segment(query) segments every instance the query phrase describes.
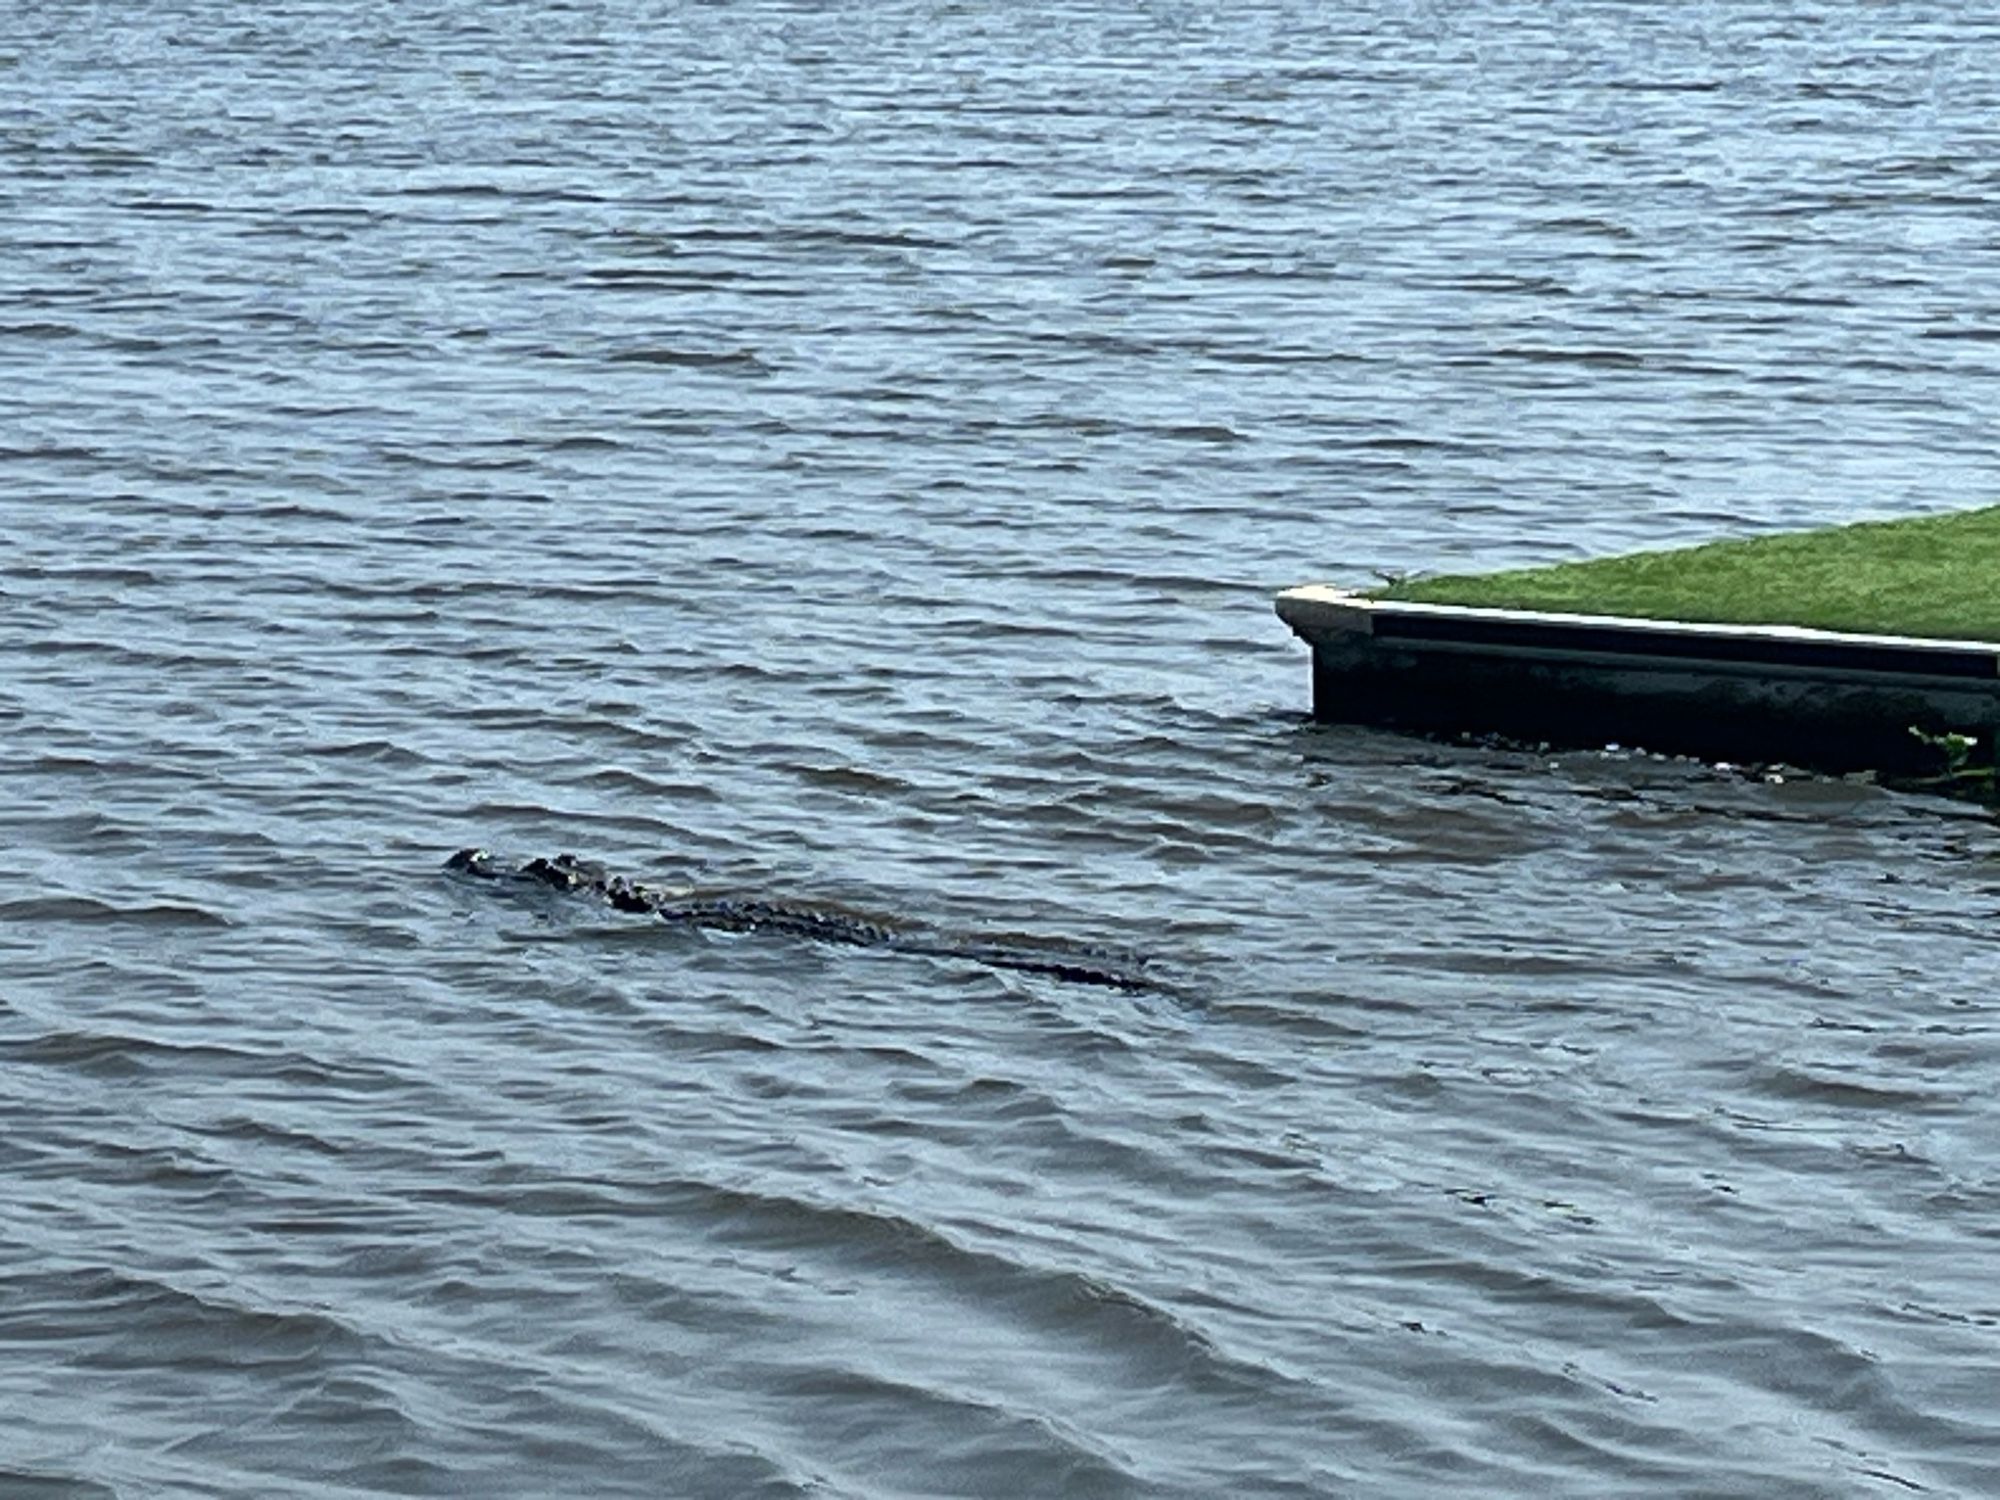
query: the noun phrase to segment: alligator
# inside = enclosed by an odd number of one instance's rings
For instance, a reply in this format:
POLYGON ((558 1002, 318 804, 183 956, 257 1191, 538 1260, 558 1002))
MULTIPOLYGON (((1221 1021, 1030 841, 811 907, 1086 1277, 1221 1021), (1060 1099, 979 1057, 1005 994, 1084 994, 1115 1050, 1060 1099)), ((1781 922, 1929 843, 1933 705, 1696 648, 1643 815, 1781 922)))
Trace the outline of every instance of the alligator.
POLYGON ((985 935, 943 933, 895 925, 796 903, 749 897, 699 895, 687 889, 653 886, 611 873, 601 864, 564 853, 513 864, 478 847, 452 853, 444 867, 455 875, 565 893, 601 901, 617 911, 649 916, 683 926, 733 933, 773 933, 828 944, 862 947, 970 962, 992 968, 1038 975, 1065 982, 1135 992, 1159 990, 1155 981, 1098 956, 1039 951, 985 935))

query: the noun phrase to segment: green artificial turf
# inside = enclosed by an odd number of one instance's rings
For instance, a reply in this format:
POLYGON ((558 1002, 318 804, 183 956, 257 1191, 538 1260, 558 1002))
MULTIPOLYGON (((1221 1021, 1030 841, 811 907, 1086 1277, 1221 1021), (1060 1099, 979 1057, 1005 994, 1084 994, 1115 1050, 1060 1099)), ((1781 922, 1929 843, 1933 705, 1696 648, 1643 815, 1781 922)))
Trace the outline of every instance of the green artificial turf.
POLYGON ((1691 548, 1499 573, 1406 580, 1374 595, 1391 600, 1724 623, 1796 625, 1839 631, 2000 641, 2000 506, 1937 516, 1714 543, 1691 548))

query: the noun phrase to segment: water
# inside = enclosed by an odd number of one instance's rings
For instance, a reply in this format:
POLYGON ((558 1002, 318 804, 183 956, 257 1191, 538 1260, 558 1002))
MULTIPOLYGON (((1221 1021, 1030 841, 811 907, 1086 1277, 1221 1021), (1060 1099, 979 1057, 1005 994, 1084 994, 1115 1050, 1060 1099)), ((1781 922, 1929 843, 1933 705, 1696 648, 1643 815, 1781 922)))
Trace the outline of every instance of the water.
POLYGON ((1296 4, 220 4, 17 3, 0 14, 0 816, 0 1492, 10 1496, 687 1495, 691 1496, 1966 1495, 2000 1492, 1997 835, 1974 811, 1845 782, 1762 778, 1626 753, 1529 754, 1308 725, 1304 655, 1268 611, 1273 588, 1373 571, 1538 561, 1993 499, 2000 314, 2000 39, 1988 17, 1920 5, 1296 4), (572 849, 643 877, 1138 956, 1166 987, 1133 996, 921 956, 692 932, 451 883, 443 856, 474 842, 517 855, 572 849))

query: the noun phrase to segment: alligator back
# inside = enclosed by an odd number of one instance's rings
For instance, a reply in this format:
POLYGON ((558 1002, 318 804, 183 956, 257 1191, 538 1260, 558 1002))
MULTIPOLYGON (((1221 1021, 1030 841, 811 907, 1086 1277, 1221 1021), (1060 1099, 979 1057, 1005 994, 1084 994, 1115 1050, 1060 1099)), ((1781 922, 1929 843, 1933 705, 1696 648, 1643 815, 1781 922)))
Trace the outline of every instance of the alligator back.
POLYGON ((511 863, 479 848, 467 848, 450 855, 445 870, 461 877, 560 892, 603 903, 617 910, 686 926, 736 933, 768 933, 828 944, 861 947, 970 962, 991 968, 1034 974, 1061 981, 1131 991, 1151 991, 1161 987, 1134 969, 1092 951, 1033 947, 978 934, 956 934, 896 925, 805 904, 755 897, 699 894, 688 888, 668 888, 635 881, 568 853, 511 863))

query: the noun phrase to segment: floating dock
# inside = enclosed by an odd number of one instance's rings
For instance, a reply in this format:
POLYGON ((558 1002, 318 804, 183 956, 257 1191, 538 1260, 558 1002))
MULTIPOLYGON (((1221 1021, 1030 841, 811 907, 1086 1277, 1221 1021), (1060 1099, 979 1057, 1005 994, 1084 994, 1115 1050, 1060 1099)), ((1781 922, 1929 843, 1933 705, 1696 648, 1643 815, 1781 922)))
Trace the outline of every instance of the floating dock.
POLYGON ((1308 585, 1278 594, 1276 612, 1312 649, 1313 714, 1322 721, 1375 724, 1431 733, 1490 732, 1526 741, 1576 746, 1610 744, 1742 762, 1785 762, 1829 770, 1936 771, 1967 753, 1989 763, 2000 722, 2000 643, 1819 629, 1779 624, 1734 624, 1416 602, 1308 585))

